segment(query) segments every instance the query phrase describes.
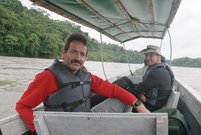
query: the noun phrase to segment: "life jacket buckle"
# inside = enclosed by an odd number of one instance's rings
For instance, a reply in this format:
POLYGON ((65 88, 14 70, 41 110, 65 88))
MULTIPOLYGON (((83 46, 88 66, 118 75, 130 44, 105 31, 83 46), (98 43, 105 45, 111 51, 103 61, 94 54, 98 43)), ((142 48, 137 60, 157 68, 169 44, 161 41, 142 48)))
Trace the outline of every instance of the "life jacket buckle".
POLYGON ((64 102, 60 105, 63 107, 64 111, 65 112, 72 111, 73 107, 72 109, 72 106, 68 106, 66 102, 64 102))
POLYGON ((80 85, 83 85, 85 83, 82 81, 80 81, 80 85))

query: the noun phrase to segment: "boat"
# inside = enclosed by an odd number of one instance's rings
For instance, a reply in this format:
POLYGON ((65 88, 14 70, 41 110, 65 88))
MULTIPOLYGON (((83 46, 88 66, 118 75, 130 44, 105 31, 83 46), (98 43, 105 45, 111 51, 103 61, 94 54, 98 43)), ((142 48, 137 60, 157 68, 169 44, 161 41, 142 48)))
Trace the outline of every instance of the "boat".
MULTIPOLYGON (((30 0, 35 4, 50 10, 71 20, 91 28, 105 35, 118 42, 123 43, 140 38, 146 38, 163 39, 167 32, 175 16, 181 2, 181 0, 101 0, 30 0)), ((147 114, 135 113, 95 113, 49 112, 42 111, 42 106, 35 109, 34 114, 35 115, 34 122, 38 135, 73 135, 77 134, 90 135, 123 135, 121 134, 129 135, 133 134, 150 135, 168 135, 168 118, 166 113, 151 113, 147 114)), ((180 80, 176 78, 176 81, 174 85, 174 89, 165 107, 176 108, 182 113, 190 128, 188 135, 197 135, 201 133, 201 96, 196 91, 180 80)), ((0 120, 0 135, 19 135, 24 133, 29 130, 18 114, 0 120)), ((123 74, 119 74, 107 81, 112 81, 126 75, 134 82, 140 82, 142 79, 142 74, 141 70, 137 70, 135 73, 129 71, 123 74)))

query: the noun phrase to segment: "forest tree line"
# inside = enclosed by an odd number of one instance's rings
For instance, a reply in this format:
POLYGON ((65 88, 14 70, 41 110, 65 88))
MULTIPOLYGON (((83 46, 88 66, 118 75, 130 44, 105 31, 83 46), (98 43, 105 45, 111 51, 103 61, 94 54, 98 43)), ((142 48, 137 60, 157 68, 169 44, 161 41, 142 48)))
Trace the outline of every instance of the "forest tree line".
MULTIPOLYGON (((126 63, 127 60, 124 48, 115 44, 107 43, 102 43, 102 44, 95 39, 89 37, 87 33, 81 31, 81 27, 72 23, 68 21, 54 20, 50 19, 48 14, 45 11, 37 9, 28 9, 22 5, 20 1, 16 0, 1 0, 0 3, 0 55, 3 56, 31 57, 44 58, 59 58, 62 49, 66 38, 69 34, 76 32, 81 33, 87 37, 88 43, 88 49, 89 51, 88 56, 88 60, 93 61, 101 61, 101 46, 103 47, 103 51, 104 61, 111 62, 117 62, 126 63)), ((201 67, 201 59, 194 59, 183 57, 172 61, 172 65, 178 66, 182 66, 201 67)), ((132 63, 143 63, 144 59, 144 55, 135 50, 126 50, 129 62, 132 63)))

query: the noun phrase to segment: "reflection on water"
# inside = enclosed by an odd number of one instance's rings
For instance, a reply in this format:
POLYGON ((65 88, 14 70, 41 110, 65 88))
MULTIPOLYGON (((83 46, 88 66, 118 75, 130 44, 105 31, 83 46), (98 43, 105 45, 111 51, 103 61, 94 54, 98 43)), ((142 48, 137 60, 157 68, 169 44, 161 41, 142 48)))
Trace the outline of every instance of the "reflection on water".
MULTIPOLYGON (((1 119, 15 113, 15 105, 16 101, 20 98, 22 94, 26 89, 31 81, 34 79, 35 75, 43 70, 49 66, 53 61, 52 59, 46 59, 28 58, 6 57, 0 56, 0 107, 0 119, 1 119)), ((173 67, 173 69, 177 77, 185 82, 198 91, 201 87, 200 81, 201 79, 201 68, 189 68, 173 67)), ((105 72, 107 76, 107 78, 110 78, 118 74, 128 71, 128 66, 127 64, 117 63, 110 63, 106 62, 108 63, 104 63, 105 67, 105 72)), ((88 61, 85 63, 85 67, 92 73, 101 77, 101 78, 105 78, 104 77, 102 69, 102 63, 100 62, 94 62, 88 61)), ((130 65, 134 72, 135 67, 136 68, 140 68, 143 66, 140 64, 132 64, 130 65)))
POLYGON ((0 87, 11 84, 12 83, 14 82, 6 80, 5 80, 1 80, 3 81, 0 81, 0 87))

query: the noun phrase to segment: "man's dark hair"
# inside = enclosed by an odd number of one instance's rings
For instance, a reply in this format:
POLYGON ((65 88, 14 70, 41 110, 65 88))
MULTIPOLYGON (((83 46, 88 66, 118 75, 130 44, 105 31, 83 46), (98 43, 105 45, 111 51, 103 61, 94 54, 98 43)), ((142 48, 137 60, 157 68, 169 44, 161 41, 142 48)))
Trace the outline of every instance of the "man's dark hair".
POLYGON ((82 42, 86 47, 87 45, 87 41, 86 37, 81 34, 77 33, 74 33, 72 34, 67 38, 65 42, 64 51, 67 52, 69 48, 71 42, 74 41, 82 42))

